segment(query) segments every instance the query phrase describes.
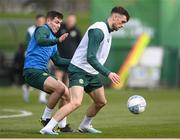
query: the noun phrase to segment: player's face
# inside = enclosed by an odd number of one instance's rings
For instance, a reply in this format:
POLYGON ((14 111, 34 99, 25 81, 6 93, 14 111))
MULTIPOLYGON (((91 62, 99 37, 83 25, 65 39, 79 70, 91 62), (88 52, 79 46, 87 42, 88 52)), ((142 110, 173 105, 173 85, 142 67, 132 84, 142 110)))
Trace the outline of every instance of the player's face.
POLYGON ((62 21, 63 20, 56 17, 55 18, 51 20, 52 19, 47 19, 47 23, 50 28, 51 28, 54 33, 58 33, 57 32, 59 29, 61 25, 62 21))
POLYGON ((124 27, 124 26, 127 21, 127 19, 125 15, 114 14, 113 17, 112 30, 118 31, 120 28, 124 27))

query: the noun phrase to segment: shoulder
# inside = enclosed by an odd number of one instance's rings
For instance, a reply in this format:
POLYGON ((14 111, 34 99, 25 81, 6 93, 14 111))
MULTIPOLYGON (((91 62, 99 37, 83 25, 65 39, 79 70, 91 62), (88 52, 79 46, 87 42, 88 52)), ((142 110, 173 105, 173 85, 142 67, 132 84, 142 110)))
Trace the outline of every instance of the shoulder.
POLYGON ((88 32, 93 32, 94 34, 101 35, 103 36, 104 32, 103 34, 104 26, 105 26, 107 25, 103 22, 96 22, 90 26, 88 32))
POLYGON ((92 28, 91 30, 90 28, 88 32, 91 33, 98 35, 103 35, 103 33, 101 29, 97 28, 92 28))
POLYGON ((101 29, 95 28, 94 29, 90 29, 88 32, 88 36, 90 37, 94 36, 96 39, 103 40, 104 36, 104 34, 101 29))
POLYGON ((49 33, 50 32, 48 28, 44 26, 40 26, 36 28, 36 32, 38 32, 49 33))
POLYGON ((89 29, 91 29, 95 28, 99 29, 103 32, 106 32, 107 30, 107 26, 105 22, 96 22, 90 26, 89 29))
POLYGON ((102 27, 106 27, 106 23, 104 22, 95 22, 92 26, 102 27))

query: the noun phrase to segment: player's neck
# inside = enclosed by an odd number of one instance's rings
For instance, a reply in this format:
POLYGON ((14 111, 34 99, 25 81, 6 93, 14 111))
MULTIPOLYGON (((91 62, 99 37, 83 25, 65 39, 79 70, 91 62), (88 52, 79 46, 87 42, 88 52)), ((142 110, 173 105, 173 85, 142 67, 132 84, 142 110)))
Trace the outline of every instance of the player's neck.
POLYGON ((112 23, 111 18, 108 18, 106 23, 108 27, 109 32, 113 32, 112 25, 112 23))

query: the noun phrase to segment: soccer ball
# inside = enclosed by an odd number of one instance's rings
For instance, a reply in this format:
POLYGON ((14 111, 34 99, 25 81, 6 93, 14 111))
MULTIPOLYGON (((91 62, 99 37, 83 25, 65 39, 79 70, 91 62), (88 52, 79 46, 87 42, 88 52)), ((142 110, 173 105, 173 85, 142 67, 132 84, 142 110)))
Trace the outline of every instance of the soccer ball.
POLYGON ((142 96, 136 95, 134 95, 130 97, 129 98, 127 102, 127 106, 129 111, 134 114, 139 114, 145 111, 146 105, 146 101, 142 96))

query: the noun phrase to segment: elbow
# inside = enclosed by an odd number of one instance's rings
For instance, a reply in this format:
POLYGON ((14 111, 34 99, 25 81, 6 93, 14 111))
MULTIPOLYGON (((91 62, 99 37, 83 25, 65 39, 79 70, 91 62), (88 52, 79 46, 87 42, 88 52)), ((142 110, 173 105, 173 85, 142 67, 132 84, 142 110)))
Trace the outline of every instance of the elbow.
POLYGON ((36 41, 39 46, 46 46, 45 42, 43 42, 45 41, 41 39, 37 39, 36 41))
POLYGON ((37 40, 37 44, 39 45, 43 45, 42 44, 41 40, 37 40))
POLYGON ((91 58, 87 57, 87 62, 90 63, 90 59, 91 58))
POLYGON ((91 56, 87 56, 87 62, 90 63, 91 63, 92 57, 91 56))

